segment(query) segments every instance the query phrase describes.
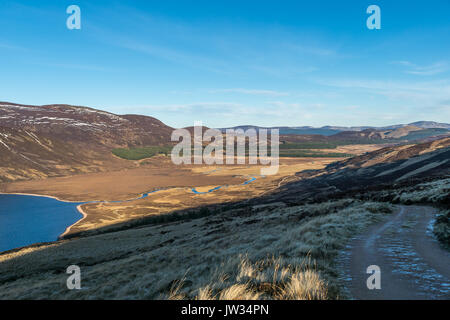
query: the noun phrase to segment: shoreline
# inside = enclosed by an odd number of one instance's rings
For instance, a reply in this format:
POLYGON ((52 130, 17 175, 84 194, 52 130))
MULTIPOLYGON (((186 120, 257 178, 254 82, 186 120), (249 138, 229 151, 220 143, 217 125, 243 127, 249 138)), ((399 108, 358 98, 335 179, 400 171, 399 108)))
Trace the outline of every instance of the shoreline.
POLYGON ((80 204, 75 208, 82 214, 82 218, 78 220, 74 223, 66 228, 64 232, 60 235, 58 237, 56 241, 63 240, 64 240, 64 236, 69 233, 72 227, 73 227, 80 222, 86 218, 87 218, 87 213, 83 210, 81 206, 84 204, 80 204))
POLYGON ((0 192, 0 195, 23 195, 28 196, 43 197, 50 198, 61 202, 70 203, 85 203, 90 201, 79 201, 63 200, 55 196, 47 195, 36 194, 26 193, 18 193, 14 192, 12 193, 4 192, 0 192))

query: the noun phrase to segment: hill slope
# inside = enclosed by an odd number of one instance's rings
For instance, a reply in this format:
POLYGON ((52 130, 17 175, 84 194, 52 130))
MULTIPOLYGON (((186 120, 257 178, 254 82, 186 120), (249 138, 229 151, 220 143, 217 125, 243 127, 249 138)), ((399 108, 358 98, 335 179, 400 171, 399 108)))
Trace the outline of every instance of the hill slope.
MULTIPOLYGON (((286 184, 282 186, 280 190, 264 199, 258 201, 281 201, 289 203, 301 203, 307 200, 321 201, 332 195, 352 195, 356 192, 364 193, 374 189, 393 188, 397 185, 403 187, 434 179, 443 179, 450 176, 450 137, 420 144, 387 147, 345 160, 333 163, 321 170, 311 170, 300 172, 286 184)), ((440 199, 445 202, 450 200, 440 199)))
POLYGON ((173 129, 167 126, 157 119, 151 117, 135 115, 118 115, 89 108, 66 105, 29 106, 10 103, 0 102, 0 182, 22 179, 29 179, 48 176, 69 174, 104 170, 111 166, 120 165, 120 161, 111 155, 111 149, 119 147, 123 147, 165 144, 170 141, 170 136, 173 129))

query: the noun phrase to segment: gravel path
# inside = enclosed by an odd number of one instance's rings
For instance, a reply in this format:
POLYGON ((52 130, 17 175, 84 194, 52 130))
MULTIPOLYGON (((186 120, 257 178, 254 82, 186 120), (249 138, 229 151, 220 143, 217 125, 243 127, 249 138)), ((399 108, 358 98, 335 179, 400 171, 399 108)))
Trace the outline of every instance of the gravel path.
POLYGON ((399 210, 386 221, 376 225, 363 234, 353 239, 343 254, 342 267, 346 271, 344 282, 348 295, 354 299, 450 299, 450 252, 442 249, 432 235, 432 225, 436 209, 422 206, 399 206, 399 210), (368 290, 366 282, 370 274, 366 273, 367 267, 371 265, 376 265, 380 267, 381 273, 381 289, 368 290))

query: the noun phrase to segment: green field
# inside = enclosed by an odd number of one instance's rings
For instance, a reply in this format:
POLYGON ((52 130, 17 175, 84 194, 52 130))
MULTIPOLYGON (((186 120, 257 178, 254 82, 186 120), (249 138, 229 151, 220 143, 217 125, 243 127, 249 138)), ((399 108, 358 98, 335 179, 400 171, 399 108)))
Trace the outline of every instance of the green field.
MULTIPOLYGON (((351 157, 351 154, 332 152, 326 152, 314 150, 319 148, 328 149, 333 149, 337 147, 335 145, 323 143, 305 144, 286 144, 280 145, 279 157, 327 157, 332 158, 347 157, 351 157)), ((140 160, 152 157, 161 154, 167 155, 171 153, 172 146, 146 146, 148 147, 124 148, 117 148, 112 150, 113 154, 123 159, 130 160, 140 160)), ((248 157, 248 145, 245 152, 248 157)), ((269 148, 269 156, 270 154, 270 146, 269 148)))
POLYGON ((341 144, 338 142, 303 142, 301 143, 290 143, 280 144, 279 153, 280 157, 327 157, 331 158, 340 157, 350 157, 354 155, 344 153, 332 152, 326 152, 315 150, 316 149, 335 149, 341 144))
POLYGON ((148 147, 124 148, 117 148, 112 150, 113 154, 121 158, 128 160, 140 160, 152 157, 156 155, 162 154, 167 155, 171 152, 172 146, 146 146, 148 147))

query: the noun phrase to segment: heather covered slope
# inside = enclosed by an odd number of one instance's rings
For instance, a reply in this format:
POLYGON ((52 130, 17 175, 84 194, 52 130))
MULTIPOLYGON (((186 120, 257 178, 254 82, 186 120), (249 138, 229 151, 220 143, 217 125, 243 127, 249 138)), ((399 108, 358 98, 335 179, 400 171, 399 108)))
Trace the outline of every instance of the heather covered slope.
POLYGON ((112 148, 122 147, 156 145, 163 145, 169 142, 172 129, 153 117, 133 115, 126 115, 120 116, 110 113, 89 108, 65 105, 29 106, 0 102, 0 182, 23 180, 88 172, 96 172, 129 165, 124 161, 115 158, 111 153, 112 148))
POLYGON ((85 107, 66 105, 51 105, 37 106, 21 105, 10 103, 0 102, 0 126, 7 128, 27 130, 35 133, 50 134, 55 138, 64 141, 89 141, 93 140, 104 145, 144 145, 165 143, 170 140, 170 135, 173 129, 167 126, 160 121, 152 117, 136 115, 117 115, 103 111, 85 107))
MULTIPOLYGON (((403 187, 434 179, 442 179, 450 176, 450 137, 438 140, 419 144, 388 147, 345 160, 333 163, 321 170, 311 170, 298 173, 296 177, 292 178, 277 191, 263 199, 258 201, 282 201, 292 203, 315 200, 326 199, 330 196, 349 195, 355 192, 363 193, 373 189, 391 189, 397 185, 403 187)), ((441 199, 445 202, 449 200, 441 199)))
POLYGON ((119 163, 113 159, 107 159, 99 146, 95 148, 88 142, 70 142, 55 138, 51 135, 46 133, 35 133, 31 130, 0 127, 0 182, 6 182, 19 180, 43 178, 56 175, 72 174, 102 170, 102 166, 106 165, 105 161, 109 160, 110 164, 113 162, 119 163))

